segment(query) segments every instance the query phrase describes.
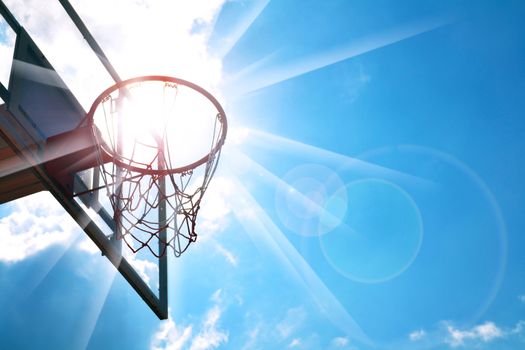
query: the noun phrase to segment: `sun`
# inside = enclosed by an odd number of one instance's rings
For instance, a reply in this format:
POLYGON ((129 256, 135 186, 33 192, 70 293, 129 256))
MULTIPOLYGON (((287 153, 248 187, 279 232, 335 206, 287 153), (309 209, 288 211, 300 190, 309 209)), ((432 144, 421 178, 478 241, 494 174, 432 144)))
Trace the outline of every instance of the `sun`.
POLYGON ((100 134, 103 148, 109 153, 139 168, 156 170, 170 168, 175 169, 191 164, 208 155, 215 145, 222 132, 217 107, 205 95, 186 85, 170 81, 152 80, 139 81, 126 85, 101 96, 98 106, 93 115, 93 121, 100 134))

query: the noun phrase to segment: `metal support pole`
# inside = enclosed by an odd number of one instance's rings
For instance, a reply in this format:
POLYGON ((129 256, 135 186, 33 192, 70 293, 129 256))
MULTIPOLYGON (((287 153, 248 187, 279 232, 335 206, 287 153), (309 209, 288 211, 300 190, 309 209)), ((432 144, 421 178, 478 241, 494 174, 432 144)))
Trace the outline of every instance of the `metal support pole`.
MULTIPOLYGON (((114 213, 115 229, 113 234, 110 239, 115 248, 122 254, 122 209, 123 209, 121 197, 122 196, 123 176, 123 169, 118 165, 113 165, 116 166, 116 209, 114 213)), ((123 154, 123 137, 122 133, 123 127, 122 118, 117 114, 120 114, 122 109, 123 97, 120 95, 116 101, 116 111, 118 119, 117 142, 117 154, 123 154)))
MULTIPOLYGON (((167 216, 166 209, 167 211, 166 188, 166 179, 164 175, 159 178, 159 208, 158 215, 159 227, 161 230, 159 233, 159 254, 163 254, 159 258, 159 295, 160 305, 167 310, 168 306, 168 258, 166 242, 167 244, 167 230, 166 223, 167 216)), ((159 169, 165 169, 164 143, 161 139, 158 143, 159 153, 159 169)))

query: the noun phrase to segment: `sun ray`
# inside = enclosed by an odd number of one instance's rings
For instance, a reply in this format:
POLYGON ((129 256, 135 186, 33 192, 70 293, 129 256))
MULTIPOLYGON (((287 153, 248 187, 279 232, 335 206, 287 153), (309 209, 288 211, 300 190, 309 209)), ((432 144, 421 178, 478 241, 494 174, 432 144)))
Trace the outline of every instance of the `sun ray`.
MULTIPOLYGON (((339 223, 350 232, 356 233, 355 231, 346 226, 346 224, 333 214, 317 203, 274 174, 253 159, 238 151, 233 151, 232 155, 235 159, 240 161, 235 164, 243 164, 248 166, 253 171, 260 174, 274 186, 282 186, 292 193, 295 201, 302 203, 301 207, 314 209, 318 214, 318 216, 333 223, 339 223)), ((235 167, 230 164, 230 168, 235 171, 235 167)))
MULTIPOLYGON (((82 238, 89 239, 89 238, 84 237, 84 233, 76 230, 74 231, 69 239, 56 248, 54 250, 44 262, 40 262, 37 269, 32 273, 31 278, 26 281, 26 286, 22 294, 22 297, 26 297, 30 295, 46 278, 53 269, 59 262, 65 254, 69 252, 73 249, 78 249, 78 245, 82 238)), ((86 221, 77 221, 77 223, 82 230, 96 218, 97 218, 92 209, 84 208, 90 215, 92 219, 86 219, 86 221)), ((99 223, 100 226, 103 223, 99 223)), ((83 206, 80 202, 79 204, 83 206)), ((120 259, 122 259, 121 255, 120 259)))
POLYGON ((437 185, 432 180, 425 179, 393 169, 375 164, 359 159, 321 148, 277 135, 251 128, 245 130, 245 135, 251 135, 254 137, 244 136, 242 142, 268 149, 274 149, 282 154, 282 152, 291 152, 311 157, 312 161, 316 161, 333 166, 335 170, 351 170, 359 175, 378 177, 384 179, 394 180, 399 183, 414 186, 419 186, 423 188, 429 188, 437 185))
POLYGON ((8 176, 27 169, 31 167, 30 164, 22 160, 17 156, 10 156, 12 157, 5 158, 0 160, 0 178, 6 177, 8 176))
POLYGON ((228 90, 233 84, 237 84, 242 79, 245 77, 255 73, 264 67, 268 65, 277 57, 279 52, 276 51, 272 53, 263 57, 252 63, 247 66, 240 69, 234 73, 225 77, 221 82, 222 87, 223 85, 223 90, 228 90))
POLYGON ((68 241, 58 247, 54 247, 54 250, 45 261, 39 262, 39 263, 35 270, 33 270, 31 276, 25 281, 25 285, 22 291, 19 296, 23 299, 32 294, 35 289, 42 283, 57 264, 65 254, 75 247, 81 236, 77 235, 73 235, 68 241))
POLYGON ((231 197, 234 215, 255 244, 259 247, 261 251, 271 253, 287 268, 289 272, 309 293, 325 316, 347 335, 362 343, 371 344, 370 340, 358 324, 334 295, 317 275, 309 264, 286 238, 283 233, 275 224, 243 185, 241 181, 231 174, 231 178, 236 185, 238 195, 231 197))
POLYGON ((230 85, 239 87, 232 92, 232 98, 237 98, 247 94, 276 84, 320 69, 337 63, 402 41, 439 28, 451 23, 451 19, 447 18, 439 18, 404 25, 389 31, 367 36, 344 46, 337 47, 331 50, 314 54, 310 56, 305 55, 295 61, 277 66, 260 69, 249 78, 243 78, 242 82, 234 80, 230 81, 230 85))
POLYGON ((225 38, 222 46, 219 50, 219 56, 225 58, 228 54, 237 43, 260 15, 266 7, 271 0, 256 0, 252 7, 250 11, 232 30, 229 35, 225 38))
POLYGON ((93 297, 86 301, 86 304, 84 310, 85 311, 82 315, 82 324, 79 328, 75 342, 74 348, 81 349, 86 349, 91 339, 92 335, 101 313, 103 307, 115 278, 117 270, 104 262, 105 272, 103 278, 97 278, 97 283, 96 288, 93 288, 93 297))
MULTIPOLYGON (((45 163, 88 148, 93 145, 89 143, 89 139, 82 137, 77 137, 75 138, 68 138, 66 143, 60 140, 56 142, 49 142, 45 148, 45 152, 40 153, 40 158, 36 165, 40 165, 45 163)), ((28 169, 32 166, 30 163, 22 160, 17 156, 12 156, 4 159, 0 159, 0 178, 28 169)), ((72 166, 75 164, 67 164, 72 166)), ((82 160, 77 161, 81 162, 82 160)))

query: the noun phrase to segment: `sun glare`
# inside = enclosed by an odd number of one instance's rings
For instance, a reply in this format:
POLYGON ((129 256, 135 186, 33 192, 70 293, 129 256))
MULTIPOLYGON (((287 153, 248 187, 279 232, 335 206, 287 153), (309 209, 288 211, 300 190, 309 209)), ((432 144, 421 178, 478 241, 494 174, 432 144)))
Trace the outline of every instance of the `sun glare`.
POLYGON ((169 167, 174 168, 182 167, 192 163, 208 155, 220 132, 217 117, 217 109, 205 96, 194 90, 181 84, 158 81, 149 81, 131 85, 124 89, 116 90, 101 102, 101 107, 95 115, 94 120, 108 149, 137 164, 141 167, 151 166, 154 170, 162 165, 157 161, 161 150, 169 167))

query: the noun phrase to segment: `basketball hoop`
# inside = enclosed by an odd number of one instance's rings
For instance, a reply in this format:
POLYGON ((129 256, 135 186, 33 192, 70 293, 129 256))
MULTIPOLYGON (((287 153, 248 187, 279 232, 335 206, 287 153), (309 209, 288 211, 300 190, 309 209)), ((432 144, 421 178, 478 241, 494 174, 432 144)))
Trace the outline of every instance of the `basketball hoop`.
POLYGON ((97 160, 116 222, 116 239, 123 239, 134 253, 146 247, 157 257, 163 256, 168 248, 173 249, 175 256, 180 256, 198 236, 195 230, 197 216, 202 198, 216 169, 227 131, 227 120, 223 109, 217 100, 208 92, 195 84, 176 78, 164 76, 143 76, 120 82, 105 90, 94 102, 87 116, 87 120, 97 143, 97 160))

